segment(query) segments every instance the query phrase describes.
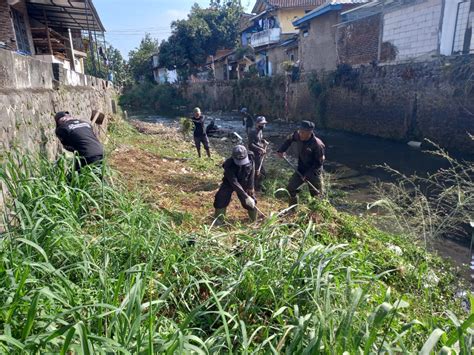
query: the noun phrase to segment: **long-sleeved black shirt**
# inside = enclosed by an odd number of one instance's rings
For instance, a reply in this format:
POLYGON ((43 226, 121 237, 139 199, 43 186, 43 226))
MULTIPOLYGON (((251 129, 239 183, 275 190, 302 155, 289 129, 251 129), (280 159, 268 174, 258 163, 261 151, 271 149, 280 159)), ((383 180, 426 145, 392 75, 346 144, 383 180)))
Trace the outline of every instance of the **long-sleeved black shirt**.
POLYGON ((265 142, 263 138, 263 129, 260 129, 256 128, 249 133, 248 143, 248 147, 250 151, 254 152, 254 154, 258 155, 262 155, 263 151, 265 148, 265 142))
POLYGON ((192 117, 192 123, 193 121, 195 127, 194 130, 194 137, 201 137, 206 135, 205 128, 204 129, 205 123, 205 116, 202 115, 197 118, 193 116, 192 117))
POLYGON ((297 131, 287 137, 287 139, 278 150, 279 153, 283 153, 287 151, 290 146, 295 143, 297 148, 298 162, 298 171, 303 175, 322 168, 325 158, 325 144, 313 134, 309 140, 305 141, 301 140, 297 131))
POLYGON ((247 128, 252 128, 254 124, 254 120, 252 115, 250 113, 246 112, 242 114, 242 117, 243 123, 246 127, 247 128))
POLYGON ((223 183, 233 188, 236 193, 241 196, 249 193, 253 191, 254 189, 255 165, 253 153, 249 151, 249 156, 250 164, 242 166, 237 166, 232 158, 227 159, 223 164, 224 174, 223 183))
POLYGON ((65 148, 70 151, 77 151, 81 157, 88 158, 100 156, 103 156, 104 152, 102 145, 94 133, 91 124, 88 122, 76 119, 73 119, 58 123, 55 133, 65 148))

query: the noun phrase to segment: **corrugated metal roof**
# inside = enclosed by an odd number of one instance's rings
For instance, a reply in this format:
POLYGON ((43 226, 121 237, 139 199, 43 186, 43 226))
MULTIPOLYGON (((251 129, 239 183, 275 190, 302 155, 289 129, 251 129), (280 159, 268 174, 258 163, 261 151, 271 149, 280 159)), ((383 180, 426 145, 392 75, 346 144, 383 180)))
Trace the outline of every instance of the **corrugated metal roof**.
POLYGON ((101 21, 93 4, 92 0, 27 0, 26 3, 29 16, 40 22, 44 21, 46 16, 48 23, 51 27, 55 27, 105 32, 105 29, 101 21))
POLYGON ((293 24, 296 27, 300 26, 300 25, 326 13, 330 11, 340 10, 343 9, 343 5, 350 5, 355 4, 353 5, 363 4, 369 2, 369 0, 330 0, 311 11, 304 16, 294 21, 293 24))

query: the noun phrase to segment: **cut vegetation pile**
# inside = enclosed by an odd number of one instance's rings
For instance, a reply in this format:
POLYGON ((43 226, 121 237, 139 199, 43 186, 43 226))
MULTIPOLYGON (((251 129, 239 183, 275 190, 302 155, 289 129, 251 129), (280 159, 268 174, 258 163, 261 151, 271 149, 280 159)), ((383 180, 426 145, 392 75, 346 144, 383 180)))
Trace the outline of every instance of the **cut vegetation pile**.
MULTIPOLYGON (((254 228, 237 225, 216 229, 194 221, 194 228, 182 221, 178 202, 169 211, 151 191, 140 193, 131 188, 132 171, 128 171, 126 187, 107 170, 104 184, 91 172, 69 178, 70 162, 62 158, 56 165, 43 159, 12 156, 0 170, 0 178, 11 194, 5 197, 8 207, 4 217, 6 231, 0 238, 0 350, 6 353, 155 353, 320 353, 343 354, 388 352, 395 353, 456 349, 468 355, 472 347, 472 316, 468 317, 457 308, 454 293, 455 276, 444 268, 451 267, 404 238, 381 233, 364 220, 338 212, 325 201, 314 201, 284 222, 273 217, 254 228), (158 209, 148 202, 153 196, 158 209)), ((121 124, 113 130, 114 148, 126 147, 135 154, 155 154, 159 157, 185 158, 186 145, 178 152, 178 140, 170 153, 159 152, 160 142, 153 146, 144 135, 140 141, 130 127, 121 124)), ((219 174, 209 180, 216 185, 220 174, 218 163, 204 160, 186 162, 195 177, 205 173, 208 163, 219 174)), ((111 156, 116 165, 119 158, 111 156)))

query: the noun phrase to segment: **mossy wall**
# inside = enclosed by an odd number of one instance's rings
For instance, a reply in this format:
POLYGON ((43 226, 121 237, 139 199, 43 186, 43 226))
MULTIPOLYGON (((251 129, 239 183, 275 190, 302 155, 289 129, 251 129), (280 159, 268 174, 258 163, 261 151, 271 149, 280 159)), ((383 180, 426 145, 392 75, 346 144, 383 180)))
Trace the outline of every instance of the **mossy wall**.
POLYGON ((474 152, 474 141, 470 138, 468 133, 474 134, 474 55, 435 59, 429 62, 407 63, 394 65, 374 66, 370 65, 353 68, 348 65, 340 65, 335 71, 306 73, 296 82, 289 83, 287 92, 288 108, 288 118, 285 114, 285 92, 287 88, 284 75, 270 78, 245 79, 240 81, 198 83, 188 84, 183 91, 185 97, 191 106, 200 105, 206 110, 231 110, 246 106, 252 113, 265 115, 272 119, 284 119, 295 120, 308 119, 316 122, 319 126, 403 141, 429 139, 446 148, 470 153, 474 152))
MULTIPOLYGON (((95 78, 83 75, 57 67, 55 74, 51 64, 28 57, 22 56, 6 50, 0 50, 0 136, 1 142, 0 153, 14 149, 31 152, 42 152, 50 158, 55 157, 60 148, 60 144, 54 133, 55 126, 53 118, 55 111, 68 111, 79 119, 90 120, 92 110, 97 110, 105 113, 107 117, 115 113, 117 106, 117 93, 111 83, 95 78)), ((100 128, 96 125, 96 133, 104 139, 107 126, 107 119, 100 128)))

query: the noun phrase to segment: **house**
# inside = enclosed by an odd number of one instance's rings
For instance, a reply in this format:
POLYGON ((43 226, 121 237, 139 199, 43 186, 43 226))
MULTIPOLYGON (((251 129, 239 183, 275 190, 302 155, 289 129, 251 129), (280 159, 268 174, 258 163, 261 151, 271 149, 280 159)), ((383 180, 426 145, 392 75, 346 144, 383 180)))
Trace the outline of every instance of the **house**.
POLYGON ((86 51, 90 51, 93 59, 93 65, 100 70, 101 65, 105 67, 104 45, 97 43, 97 34, 103 38, 104 28, 91 0, 57 1, 33 0, 0 0, 0 48, 15 51, 25 55, 30 55, 47 62, 61 64, 64 68, 73 70, 80 73, 84 73, 84 60, 87 55, 86 51), (83 33, 87 33, 87 38, 83 38, 83 33))
POLYGON ((332 70, 336 69, 338 62, 336 41, 337 25, 341 20, 341 13, 361 4, 369 2, 366 0, 329 0, 303 16, 293 21, 293 25, 299 29, 298 42, 298 56, 300 60, 300 70, 305 71, 332 70))
POLYGON ((246 19, 246 25, 241 28, 241 44, 251 46, 254 51, 256 68, 260 76, 271 76, 277 74, 281 74, 285 71, 282 67, 282 63, 296 57, 296 47, 298 42, 292 39, 298 32, 297 28, 292 23, 297 17, 301 17, 326 1, 324 0, 257 0, 252 12, 256 15, 246 19), (287 46, 291 43, 290 47, 287 46))
POLYGON ((474 37, 472 33, 474 17, 474 1, 470 0, 375 0, 356 8, 343 12, 341 22, 338 27, 337 49, 339 57, 339 62, 354 65, 379 62, 386 63, 429 60, 440 55, 453 55, 474 53, 474 37))
POLYGON ((210 56, 207 58, 206 65, 210 70, 211 74, 210 77, 214 79, 219 81, 226 80, 237 79, 237 66, 234 56, 235 50, 231 49, 219 49, 214 56, 210 56))
POLYGON ((155 82, 162 84, 168 83, 173 84, 178 82, 178 78, 177 71, 175 70, 169 70, 166 68, 160 67, 159 60, 159 53, 155 54, 151 57, 153 71, 153 75, 155 82))

